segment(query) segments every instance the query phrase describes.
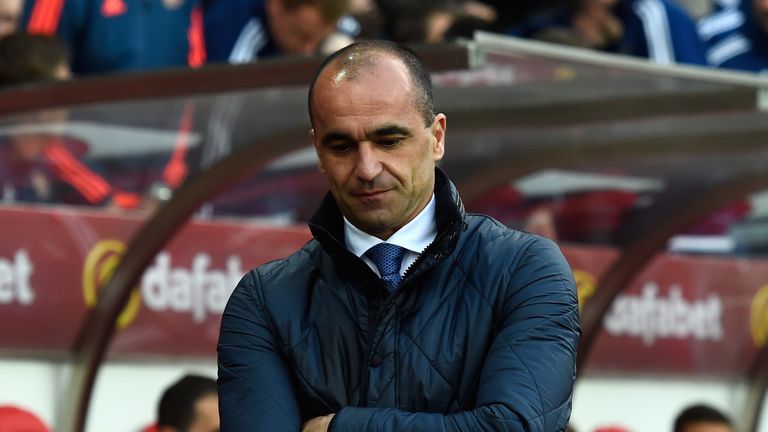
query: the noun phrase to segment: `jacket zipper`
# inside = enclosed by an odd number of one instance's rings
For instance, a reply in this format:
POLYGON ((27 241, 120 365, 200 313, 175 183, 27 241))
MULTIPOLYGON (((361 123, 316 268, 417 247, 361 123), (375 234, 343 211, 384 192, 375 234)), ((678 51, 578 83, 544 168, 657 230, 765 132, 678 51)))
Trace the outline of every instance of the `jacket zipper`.
MULTIPOLYGON (((414 268, 417 268, 420 263, 428 256, 432 254, 432 249, 442 242, 449 232, 453 232, 455 228, 455 222, 449 228, 440 232, 437 236, 424 250, 410 266, 406 269, 399 289, 401 289, 410 276, 414 268)), ((369 340, 365 378, 364 377, 362 396, 363 407, 368 407, 368 395, 370 375, 370 366, 374 352, 374 340, 369 340)), ((378 327, 381 323, 378 318, 383 317, 383 313, 389 308, 394 301, 396 295, 390 295, 376 313, 373 323, 378 327)), ((436 254, 438 260, 440 254, 436 254)), ((375 336, 375 328, 373 335, 375 336)), ((395 380, 398 378, 396 374, 395 380)), ((382 283, 378 282, 383 287, 382 283)), ((369 319, 369 325, 371 324, 369 319)))

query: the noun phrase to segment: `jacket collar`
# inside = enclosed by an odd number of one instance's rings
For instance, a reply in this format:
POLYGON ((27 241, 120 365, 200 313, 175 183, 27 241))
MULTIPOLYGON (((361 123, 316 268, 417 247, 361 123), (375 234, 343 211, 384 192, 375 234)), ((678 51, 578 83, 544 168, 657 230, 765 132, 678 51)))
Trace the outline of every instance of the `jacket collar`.
MULTIPOLYGON (((435 188, 437 237, 427 250, 438 248, 443 255, 455 244, 454 240, 458 231, 462 226, 466 214, 463 204, 455 187, 446 174, 440 168, 435 168, 435 188)), ((308 224, 313 235, 333 258, 346 255, 355 256, 345 248, 343 215, 329 191, 325 196, 320 206, 308 224)))

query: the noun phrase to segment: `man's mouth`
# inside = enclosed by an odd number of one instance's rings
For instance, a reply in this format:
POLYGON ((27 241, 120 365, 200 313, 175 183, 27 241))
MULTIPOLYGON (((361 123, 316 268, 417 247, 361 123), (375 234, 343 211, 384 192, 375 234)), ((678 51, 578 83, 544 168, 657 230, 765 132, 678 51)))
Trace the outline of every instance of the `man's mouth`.
POLYGON ((380 196, 389 191, 390 190, 385 190, 381 189, 383 190, 358 191, 353 193, 354 196, 361 198, 374 198, 380 196))

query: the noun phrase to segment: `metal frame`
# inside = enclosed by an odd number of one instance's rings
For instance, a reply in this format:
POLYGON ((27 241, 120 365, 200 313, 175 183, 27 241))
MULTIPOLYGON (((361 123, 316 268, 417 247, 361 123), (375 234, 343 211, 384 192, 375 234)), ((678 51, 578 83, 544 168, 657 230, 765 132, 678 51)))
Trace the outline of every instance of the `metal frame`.
MULTIPOLYGON (((238 91, 259 88, 309 84, 323 58, 292 56, 243 65, 210 65, 197 69, 174 69, 137 73, 125 73, 89 78, 81 78, 70 81, 27 85, 0 90, 0 117, 32 111, 60 107, 67 107, 104 102, 121 102, 133 100, 170 98, 238 91)), ((460 45, 447 45, 434 48, 416 47, 416 51, 433 71, 457 70, 469 68, 468 48, 460 45)))
POLYGON ((497 53, 509 55, 527 55, 539 58, 543 57, 604 68, 613 68, 649 74, 661 75, 668 77, 704 81, 714 83, 745 86, 755 88, 768 88, 768 76, 736 71, 677 64, 673 65, 666 65, 656 64, 640 58, 622 55, 610 54, 584 48, 570 47, 532 40, 516 38, 493 33, 479 31, 474 34, 474 48, 486 53, 497 53))
POLYGON ((749 376, 749 388, 741 420, 742 427, 745 432, 756 432, 760 424, 763 404, 766 399, 768 391, 768 344, 762 348, 751 369, 749 376))

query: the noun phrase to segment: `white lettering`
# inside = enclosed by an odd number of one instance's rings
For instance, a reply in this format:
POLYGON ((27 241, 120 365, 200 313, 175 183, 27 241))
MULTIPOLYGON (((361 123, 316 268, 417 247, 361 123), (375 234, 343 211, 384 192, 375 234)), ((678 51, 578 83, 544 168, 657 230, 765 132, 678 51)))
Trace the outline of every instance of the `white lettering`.
POLYGON ((8 304, 12 302, 14 298, 13 286, 14 279, 13 268, 10 261, 0 258, 0 304, 8 304))
POLYGON ((19 303, 26 305, 31 305, 34 301, 35 295, 31 288, 30 280, 33 270, 33 265, 25 250, 19 250, 15 256, 15 265, 17 296, 19 303))
POLYGON ((169 282, 169 303, 170 309, 179 312, 191 311, 192 309, 191 279, 189 270, 184 268, 176 268, 171 271, 169 282))
POLYGON ((648 282, 643 287, 640 295, 622 295, 616 298, 609 313, 605 317, 603 324, 608 333, 615 336, 628 336, 641 338, 646 345, 653 345, 658 339, 683 339, 692 338, 696 340, 719 340, 723 338, 722 314, 722 304, 720 298, 713 294, 702 300, 687 301, 682 295, 682 288, 678 285, 671 285, 667 298, 660 295, 658 285, 654 282, 648 282))
POLYGON ((10 304, 14 302, 27 306, 32 304, 35 299, 35 294, 31 286, 30 281, 34 268, 26 250, 17 250, 12 260, 0 258, 0 304, 10 304))
POLYGON ((162 252, 157 255, 154 265, 146 270, 142 277, 141 286, 141 295, 144 302, 150 310, 164 310, 167 306, 167 297, 168 289, 167 284, 170 265, 170 256, 166 253, 162 252))
POLYGON ((193 319, 197 322, 203 321, 205 319, 206 311, 206 305, 210 303, 206 301, 205 290, 209 277, 206 270, 211 260, 206 254, 197 254, 193 260, 192 265, 192 286, 194 293, 193 297, 194 301, 192 307, 193 319))
POLYGON ((191 268, 177 267, 171 267, 171 256, 166 252, 160 252, 157 257, 153 266, 147 269, 142 278, 141 285, 142 297, 146 306, 151 310, 158 312, 171 311, 179 313, 189 313, 195 322, 203 322, 209 314, 222 314, 232 291, 243 275, 241 262, 238 256, 229 256, 226 263, 226 270, 219 270, 209 267, 212 260, 210 256, 204 253, 199 253, 193 257, 191 268))

